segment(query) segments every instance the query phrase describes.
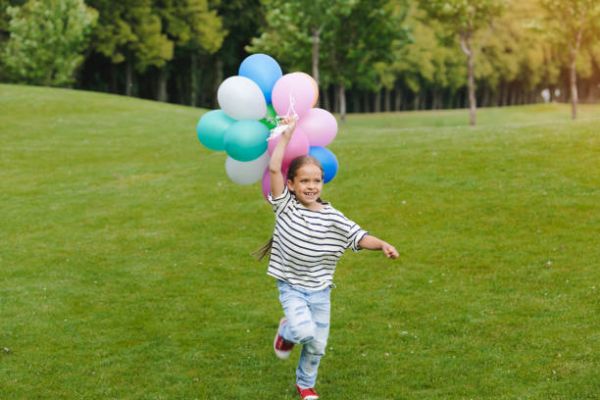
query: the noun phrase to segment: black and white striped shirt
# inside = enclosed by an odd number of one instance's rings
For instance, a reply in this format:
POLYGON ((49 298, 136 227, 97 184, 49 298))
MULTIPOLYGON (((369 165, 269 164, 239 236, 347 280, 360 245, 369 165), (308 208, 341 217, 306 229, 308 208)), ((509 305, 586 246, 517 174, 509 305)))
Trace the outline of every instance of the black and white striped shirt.
POLYGON ((348 247, 355 251, 361 250, 358 244, 367 233, 328 203, 324 203, 324 207, 318 211, 311 210, 302 205, 285 186, 283 193, 278 197, 274 198, 270 194, 268 200, 272 204, 276 217, 275 226, 273 236, 273 242, 267 274, 276 278, 301 287, 313 290, 323 289, 331 285, 337 262, 348 247))

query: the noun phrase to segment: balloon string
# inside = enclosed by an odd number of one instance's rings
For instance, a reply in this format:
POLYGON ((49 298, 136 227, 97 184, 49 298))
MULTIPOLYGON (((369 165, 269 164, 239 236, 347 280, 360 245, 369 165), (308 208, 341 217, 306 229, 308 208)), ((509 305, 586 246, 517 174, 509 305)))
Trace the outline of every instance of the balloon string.
POLYGON ((295 99, 290 92, 289 101, 289 106, 286 115, 288 117, 293 116, 291 117, 297 118, 298 116, 295 109, 295 99))
MULTIPOLYGON (((270 130, 270 135, 267 139, 267 141, 273 140, 282 134, 287 128, 287 124, 279 124, 284 117, 278 115, 276 119, 277 119, 277 126, 270 130)), ((295 109, 295 99, 290 92, 289 101, 289 105, 285 117, 289 118, 290 116, 297 120, 298 115, 295 109)))

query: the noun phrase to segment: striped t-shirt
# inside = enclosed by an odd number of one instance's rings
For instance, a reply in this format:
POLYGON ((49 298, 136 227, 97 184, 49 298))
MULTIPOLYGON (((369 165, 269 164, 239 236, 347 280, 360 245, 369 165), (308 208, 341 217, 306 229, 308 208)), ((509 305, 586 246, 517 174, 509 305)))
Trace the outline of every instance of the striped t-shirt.
POLYGON ((267 273, 271 276, 297 286, 313 290, 323 289, 331 285, 337 262, 348 247, 357 252, 360 248, 358 244, 367 233, 328 203, 324 203, 323 209, 316 211, 311 210, 302 205, 285 186, 283 193, 278 197, 274 198, 270 194, 268 200, 272 204, 276 218, 269 264, 267 273))

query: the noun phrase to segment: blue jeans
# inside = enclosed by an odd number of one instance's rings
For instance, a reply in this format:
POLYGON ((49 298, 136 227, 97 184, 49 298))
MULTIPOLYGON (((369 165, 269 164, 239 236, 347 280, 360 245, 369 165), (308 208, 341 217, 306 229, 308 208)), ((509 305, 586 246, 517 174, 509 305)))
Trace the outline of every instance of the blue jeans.
POLYGON ((331 288, 313 291, 293 286, 278 279, 277 284, 280 294, 279 298, 283 308, 287 321, 282 327, 279 334, 287 341, 303 345, 296 373, 296 384, 302 388, 311 388, 315 386, 320 361, 325 352, 329 332, 330 320, 330 296, 331 288))

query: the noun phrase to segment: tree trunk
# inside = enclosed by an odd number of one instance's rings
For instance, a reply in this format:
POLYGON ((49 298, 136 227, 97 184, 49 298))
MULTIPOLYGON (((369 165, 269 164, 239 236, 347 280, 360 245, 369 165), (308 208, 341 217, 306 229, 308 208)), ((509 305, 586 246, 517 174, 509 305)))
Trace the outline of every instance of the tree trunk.
POLYGON ((215 63, 215 78, 213 84, 213 89, 212 104, 214 109, 218 107, 217 95, 219 86, 223 80, 223 74, 224 76, 223 69, 224 65, 223 60, 218 56, 215 63))
POLYGON ((133 68, 132 61, 128 59, 126 62, 126 95, 128 96, 132 96, 133 94, 133 68))
POLYGON ((386 112, 390 112, 391 110, 391 92, 388 88, 384 88, 384 111, 386 112))
POLYGON ((339 105, 340 107, 339 109, 341 121, 345 123, 346 117, 346 95, 345 86, 344 84, 340 84, 338 90, 339 105))
POLYGON ((194 52, 192 52, 190 62, 190 104, 192 107, 196 107, 197 103, 198 84, 197 69, 198 60, 197 59, 197 54, 194 52))
POLYGON ((331 105, 330 96, 328 88, 326 88, 322 91, 323 97, 322 95, 323 102, 322 104, 324 109, 331 111, 332 110, 331 105))
POLYGON ((167 65, 159 70, 158 81, 158 87, 157 100, 161 102, 167 102, 168 100, 167 86, 168 76, 167 65))
POLYGON ((460 34, 460 41, 461 47, 467 58, 468 85, 469 103, 469 123, 472 127, 476 125, 476 102, 475 91, 474 68, 474 55, 470 45, 470 39, 471 35, 470 32, 465 32, 460 34))
POLYGON ((396 87, 395 92, 395 110, 397 111, 401 111, 402 109, 402 90, 399 88, 401 87, 396 87))
MULTIPOLYGON (((316 82, 318 88, 320 83, 319 68, 320 46, 320 36, 321 28, 313 27, 311 32, 312 52, 311 56, 312 58, 312 77, 316 82)), ((314 106, 319 107, 319 100, 317 100, 317 104, 314 106)))
POLYGON ((578 93, 577 88, 577 82, 576 63, 577 55, 581 42, 583 31, 580 27, 577 33, 576 40, 574 46, 570 46, 570 80, 571 104, 571 116, 574 121, 577 116, 578 93))
POLYGON ((352 92, 352 100, 353 110, 351 110, 355 113, 357 113, 361 112, 360 99, 358 94, 355 89, 352 92))
POLYGON ((376 113, 380 113, 381 111, 381 91, 377 91, 376 93, 375 91, 375 111, 376 113))
POLYGON ((438 90, 435 88, 433 88, 432 91, 432 103, 431 108, 432 110, 436 110, 440 108, 440 99, 439 90, 438 90))

